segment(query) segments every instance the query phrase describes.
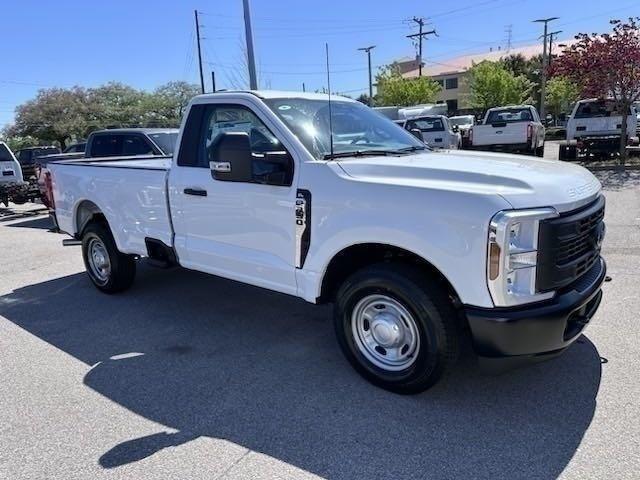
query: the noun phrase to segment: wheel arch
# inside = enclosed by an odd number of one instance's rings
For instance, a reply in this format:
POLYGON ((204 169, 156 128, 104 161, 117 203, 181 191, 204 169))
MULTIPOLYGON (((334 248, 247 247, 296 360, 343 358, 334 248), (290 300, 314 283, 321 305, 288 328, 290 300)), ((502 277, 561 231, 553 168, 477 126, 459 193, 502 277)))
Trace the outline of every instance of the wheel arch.
POLYGON ((74 233, 76 237, 80 237, 88 224, 94 220, 99 220, 104 221, 108 226, 108 222, 103 212, 97 204, 90 200, 86 199, 79 201, 75 209, 74 217, 74 233))
POLYGON ((337 252, 331 259, 324 270, 320 284, 320 294, 315 303, 324 303, 331 302, 341 284, 345 279, 358 270, 372 264, 388 262, 395 262, 416 265, 441 283, 447 290, 456 308, 461 304, 459 296, 449 279, 431 262, 420 255, 408 249, 387 243, 369 242, 350 245, 337 252))

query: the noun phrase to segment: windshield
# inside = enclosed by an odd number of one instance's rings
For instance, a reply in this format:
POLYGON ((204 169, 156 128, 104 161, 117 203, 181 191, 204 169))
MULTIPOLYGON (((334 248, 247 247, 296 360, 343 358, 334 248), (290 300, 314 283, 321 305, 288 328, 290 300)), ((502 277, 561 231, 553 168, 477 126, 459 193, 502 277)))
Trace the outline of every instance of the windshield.
POLYGON ((445 130, 444 124, 441 118, 437 117, 425 117, 425 118, 410 120, 407 123, 408 125, 407 129, 409 130, 418 129, 422 132, 439 132, 445 130))
POLYGON ((148 135, 156 145, 162 150, 165 155, 173 155, 178 136, 178 132, 160 132, 158 133, 153 133, 148 135))
POLYGON ((474 121, 474 117, 472 116, 460 116, 456 117, 450 117, 450 121, 452 125, 456 126, 460 126, 473 125, 474 121))
MULTIPOLYGON (((371 151, 382 153, 393 153, 405 150, 425 149, 425 145, 408 132, 373 110, 358 102, 335 101, 331 103, 333 136, 333 153, 343 156, 371 151)), ((315 158, 320 159, 328 157, 330 153, 329 105, 327 101, 296 98, 265 99, 265 102, 298 138, 315 158)))
POLYGON ((7 146, 3 143, 0 143, 0 161, 13 161, 13 157, 10 151, 7 146))
POLYGON ((487 124, 496 123, 511 123, 529 121, 533 120, 531 112, 527 106, 522 108, 512 108, 496 110, 490 112, 486 122, 487 124))
POLYGON ((597 101, 583 102, 579 104, 574 118, 595 118, 600 117, 621 116, 619 109, 614 100, 599 100, 597 101))

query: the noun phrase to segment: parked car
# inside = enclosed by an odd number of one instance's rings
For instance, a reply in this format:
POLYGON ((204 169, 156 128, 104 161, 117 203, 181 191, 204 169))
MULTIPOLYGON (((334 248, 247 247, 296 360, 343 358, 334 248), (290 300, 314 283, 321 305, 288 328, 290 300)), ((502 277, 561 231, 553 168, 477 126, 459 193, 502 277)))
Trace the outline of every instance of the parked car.
POLYGON ((4 203, 7 208, 9 203, 16 195, 20 196, 25 187, 20 166, 12 152, 4 142, 0 142, 0 203, 4 203))
POLYGON ((129 128, 125 129, 112 129, 95 131, 90 134, 86 143, 75 144, 66 149, 65 153, 45 156, 38 159, 37 182, 39 193, 43 203, 51 210, 53 205, 50 186, 51 182, 48 176, 47 164, 52 161, 94 158, 107 158, 115 156, 136 156, 140 155, 167 156, 172 155, 177 140, 178 130, 165 128, 129 128), (74 152, 67 152, 73 147, 74 152))
POLYGON ((536 108, 530 105, 518 105, 492 108, 488 110, 481 125, 473 126, 470 131, 470 147, 474 149, 503 151, 543 156, 544 146, 545 128, 542 124, 536 108))
MULTIPOLYGON (((622 121, 622 115, 614 99, 587 99, 577 102, 567 123, 567 142, 560 145, 559 159, 564 160, 574 160, 580 155, 609 155, 616 154, 620 149, 620 144, 622 121)), ((638 145, 637 129, 638 125, 637 115, 634 106, 627 113, 627 145, 638 145)))
MULTIPOLYGON (((355 369, 374 384, 404 394, 427 389, 454 366, 462 331, 468 331, 476 351, 483 361, 536 361, 558 355, 579 337, 600 304, 606 268, 600 252, 604 231, 604 200, 598 179, 578 165, 475 152, 432 152, 409 133, 355 100, 335 97, 329 105, 327 95, 292 92, 223 92, 195 97, 189 104, 174 158, 155 157, 70 160, 49 163, 59 228, 73 237, 66 244, 80 244, 88 276, 98 289, 111 294, 128 289, 134 281, 137 261, 144 256, 157 266, 177 265, 298 297, 315 304, 334 302, 334 324, 340 347, 355 369)), ((212 309, 219 292, 212 292, 212 309)))
POLYGON ((443 115, 431 115, 407 119, 403 121, 399 120, 398 122, 402 127, 411 132, 416 130, 421 132, 422 140, 432 148, 453 149, 461 148, 461 135, 455 130, 447 117, 443 115))
POLYGON ((449 119, 453 129, 459 133, 461 138, 461 148, 468 148, 470 145, 470 132, 471 128, 475 123, 475 117, 472 115, 462 115, 460 116, 455 116, 449 117, 449 119))

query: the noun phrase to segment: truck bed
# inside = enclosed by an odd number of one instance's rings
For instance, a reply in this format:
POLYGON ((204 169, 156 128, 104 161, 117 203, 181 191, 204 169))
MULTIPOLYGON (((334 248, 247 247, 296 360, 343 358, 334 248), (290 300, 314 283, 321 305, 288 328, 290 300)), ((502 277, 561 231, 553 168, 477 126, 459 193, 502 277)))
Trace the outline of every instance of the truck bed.
POLYGON ((167 245, 172 245, 172 232, 166 186, 166 178, 172 157, 111 157, 109 158, 75 159, 50 162, 47 169, 51 170, 56 219, 61 230, 73 235, 77 234, 82 226, 81 209, 94 203, 107 218, 119 250, 124 253, 146 255, 145 238, 159 239, 167 245))

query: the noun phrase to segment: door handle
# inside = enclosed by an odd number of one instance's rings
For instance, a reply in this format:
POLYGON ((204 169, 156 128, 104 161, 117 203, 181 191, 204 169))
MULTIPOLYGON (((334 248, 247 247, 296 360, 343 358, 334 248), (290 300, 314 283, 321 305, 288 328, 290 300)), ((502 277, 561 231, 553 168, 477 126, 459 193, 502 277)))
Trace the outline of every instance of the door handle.
POLYGON ((207 196, 207 191, 203 189, 193 188, 185 188, 184 190, 184 194, 188 195, 199 196, 207 196))

